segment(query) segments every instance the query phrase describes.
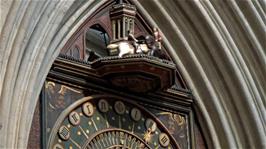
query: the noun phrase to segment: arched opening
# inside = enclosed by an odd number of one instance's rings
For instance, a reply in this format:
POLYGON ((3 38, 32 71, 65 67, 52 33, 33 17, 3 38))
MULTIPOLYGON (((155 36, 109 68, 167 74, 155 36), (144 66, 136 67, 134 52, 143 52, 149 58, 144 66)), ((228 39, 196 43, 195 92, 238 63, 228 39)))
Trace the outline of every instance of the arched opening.
POLYGON ((110 42, 109 36, 108 35, 104 28, 99 24, 93 24, 87 31, 85 37, 85 41, 86 47, 85 51, 86 55, 85 56, 85 60, 91 61, 95 60, 95 57, 103 57, 108 56, 108 52, 106 48, 107 46, 110 42))
MULTIPOLYGON (((265 148, 265 134, 263 130, 265 122, 264 106, 265 92, 265 63, 264 25, 260 18, 264 18, 263 1, 250 2, 236 1, 199 1, 154 1, 154 3, 144 0, 138 0, 133 2, 146 17, 150 24, 160 27, 167 39, 165 42, 172 58, 179 66, 195 96, 201 125, 206 133, 209 148, 265 148)), ((1 30, 1 52, 0 56, 1 74, 0 88, 1 92, 0 148, 26 148, 28 141, 29 131, 35 105, 37 101, 37 96, 52 64, 66 40, 70 37, 80 24, 77 22, 83 22, 87 14, 91 16, 96 8, 108 0, 97 1, 54 1, 49 0, 45 1, 12 2, 8 1, 0 4, 4 10, 1 17, 2 22, 0 26, 1 30)), ((82 59, 84 53, 80 52, 82 59)))

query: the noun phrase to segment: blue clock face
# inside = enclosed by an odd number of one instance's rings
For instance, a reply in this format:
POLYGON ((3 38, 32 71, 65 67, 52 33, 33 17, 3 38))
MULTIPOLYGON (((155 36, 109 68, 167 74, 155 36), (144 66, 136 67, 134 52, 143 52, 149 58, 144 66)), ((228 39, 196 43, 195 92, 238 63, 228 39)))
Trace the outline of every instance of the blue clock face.
POLYGON ((57 149, 65 149, 63 148, 72 149, 76 148, 80 149, 82 148, 91 149, 158 149, 162 148, 173 149, 179 148, 177 143, 163 124, 151 113, 141 106, 130 100, 111 96, 91 96, 89 97, 85 97, 73 103, 61 113, 52 130, 48 142, 48 148, 57 149))

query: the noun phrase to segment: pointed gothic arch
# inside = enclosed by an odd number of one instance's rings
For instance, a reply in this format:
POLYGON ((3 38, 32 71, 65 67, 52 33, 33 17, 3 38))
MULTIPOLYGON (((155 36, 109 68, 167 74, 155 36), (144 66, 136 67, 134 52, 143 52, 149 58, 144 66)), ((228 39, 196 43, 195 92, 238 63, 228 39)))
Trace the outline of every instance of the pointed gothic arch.
MULTIPOLYGON (((170 138, 175 137, 172 142, 179 142, 171 148, 193 148, 198 149, 205 148, 204 141, 198 125, 193 115, 192 107, 190 106, 193 99, 190 99, 192 95, 179 72, 175 67, 172 71, 168 68, 160 69, 164 65, 173 65, 170 58, 165 49, 164 44, 162 44, 162 49, 165 56, 161 59, 145 54, 134 56, 140 60, 135 61, 133 57, 123 58, 113 57, 107 50, 107 45, 117 42, 118 36, 129 36, 128 34, 122 35, 123 29, 134 27, 132 34, 144 45, 148 34, 153 34, 150 27, 147 23, 143 23, 144 19, 138 11, 136 19, 121 18, 119 24, 115 24, 116 28, 113 28, 112 19, 109 14, 110 9, 114 6, 113 1, 108 1, 96 10, 95 13, 83 22, 79 29, 74 32, 60 52, 60 55, 54 63, 45 82, 45 86, 42 91, 40 99, 40 104, 42 116, 41 120, 42 132, 40 139, 42 140, 43 148, 50 148, 54 146, 59 148, 63 146, 61 141, 68 141, 61 138, 59 143, 53 144, 50 140, 56 136, 53 135, 55 125, 59 122, 55 122, 60 112, 65 113, 63 110, 75 102, 72 99, 78 100, 78 98, 88 94, 88 92, 92 86, 86 89, 86 85, 78 83, 73 80, 63 79, 58 78, 71 78, 85 74, 80 73, 81 68, 79 62, 97 72, 93 76, 102 72, 93 67, 97 61, 104 61, 110 59, 115 59, 122 62, 124 59, 130 61, 123 64, 116 64, 126 68, 121 75, 116 76, 116 70, 107 65, 103 67, 110 67, 106 73, 111 74, 99 79, 107 79, 112 84, 111 88, 115 88, 129 95, 133 93, 149 93, 154 92, 154 96, 158 98, 167 98, 172 94, 180 97, 180 99, 172 97, 177 102, 183 102, 188 105, 183 107, 185 110, 178 109, 178 105, 175 109, 177 113, 173 113, 165 111, 165 117, 168 113, 172 115, 164 124, 171 132, 170 138), (138 71, 137 64, 146 59, 148 62, 150 58, 154 61, 158 61, 158 65, 163 65, 159 67, 155 65, 147 67, 145 63, 138 65, 146 68, 138 71), (77 69, 74 76, 69 76, 68 72, 64 72, 64 68, 67 63, 73 63, 73 65, 67 66, 69 70, 73 69, 77 69), (60 91, 55 91, 55 87, 60 88, 60 91), (174 119, 179 119, 177 125, 174 119), (135 22, 134 26, 129 23, 135 22), (139 83, 138 87, 133 84, 139 83), (55 84, 52 86, 49 87, 49 84, 55 84), (127 64, 132 66, 127 68, 127 64), (131 68, 135 64, 137 67, 131 68), (171 84, 166 83, 170 80, 171 84), (172 122, 171 127, 168 123, 172 122), (112 30, 115 29, 118 34, 112 30), (166 76, 167 73, 173 73, 166 76), (125 19, 125 23, 121 21, 125 19), (60 73, 64 73, 61 77, 60 73), (67 91, 75 91, 72 93, 67 91), (117 31, 118 27, 121 30, 117 31), (180 120, 182 123, 178 124, 180 120), (81 93, 80 95, 75 93, 81 93)), ((40 132, 32 130, 38 123, 34 120, 29 140, 31 142, 37 138, 32 136, 36 136, 40 132)), ((159 140, 152 148, 160 145, 159 140)), ((30 143, 29 148, 37 145, 33 143, 30 143)), ((76 77, 76 81, 81 78, 76 77)), ((105 84, 102 84, 104 89, 105 84)), ((144 104, 147 101, 143 100, 144 104)), ((154 144, 152 142, 149 146, 154 144)), ((179 106, 182 107, 182 103, 179 106)))
MULTIPOLYGON (((160 27, 164 35, 164 41, 171 56, 178 66, 192 90, 196 100, 196 110, 205 134, 209 148, 235 148, 244 147, 265 148, 265 143, 265 106, 265 68, 264 36, 265 28, 263 22, 265 12, 262 8, 264 2, 258 1, 230 1, 216 2, 202 1, 198 2, 176 1, 154 1, 150 3, 145 0, 132 1, 146 17, 149 23, 160 27), (174 14, 168 13, 178 11, 174 14)), ((0 56, 1 62, 0 88, 1 92, 0 125, 1 140, 0 147, 9 148, 26 148, 33 115, 33 110, 37 102, 39 92, 51 66, 62 47, 85 18, 106 1, 81 1, 74 3, 70 1, 29 1, 25 2, 19 1, 7 1, 1 5, 4 10, 1 17, 4 21, 1 25, 1 52, 0 56)))

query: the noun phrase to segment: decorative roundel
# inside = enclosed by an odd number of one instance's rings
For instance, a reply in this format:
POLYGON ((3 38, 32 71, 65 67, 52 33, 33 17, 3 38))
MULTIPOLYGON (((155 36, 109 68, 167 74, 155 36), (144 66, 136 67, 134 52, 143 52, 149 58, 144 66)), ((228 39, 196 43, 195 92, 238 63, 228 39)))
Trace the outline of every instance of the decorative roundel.
POLYGON ((123 102, 121 101, 116 101, 114 105, 114 108, 117 113, 121 115, 123 115, 125 112, 125 106, 123 102))
POLYGON ((58 133, 60 138, 66 141, 70 138, 70 132, 68 128, 65 126, 63 125, 59 128, 58 133))
POLYGON ((69 116, 69 120, 71 124, 75 126, 79 125, 80 121, 80 117, 78 113, 75 111, 74 111, 70 113, 69 116))
POLYGON ((146 129, 152 131, 150 132, 155 132, 155 131, 157 127, 157 126, 156 122, 149 118, 148 118, 145 123, 146 129))
POLYGON ((94 111, 94 106, 89 102, 87 102, 83 104, 82 107, 83 112, 86 116, 91 117, 93 115, 94 111))
POLYGON ((101 99, 98 103, 98 107, 100 111, 101 112, 106 113, 104 112, 108 112, 109 108, 109 104, 105 99, 101 99))
POLYGON ((169 145, 170 141, 170 140, 167 134, 163 133, 162 132, 159 136, 159 142, 162 147, 167 147, 169 145))
POLYGON ((140 120, 142 115, 140 110, 137 108, 133 108, 131 111, 131 118, 135 121, 139 121, 140 120))

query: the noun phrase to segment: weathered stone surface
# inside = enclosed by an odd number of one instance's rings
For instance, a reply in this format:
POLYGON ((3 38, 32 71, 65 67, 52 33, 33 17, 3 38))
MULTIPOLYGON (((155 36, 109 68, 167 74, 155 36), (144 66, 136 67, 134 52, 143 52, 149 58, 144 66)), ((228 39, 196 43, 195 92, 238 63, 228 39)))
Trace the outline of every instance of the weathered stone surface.
MULTIPOLYGON (((266 148, 266 78, 266 42, 265 11, 263 7, 264 1, 213 1, 153 0, 132 0, 138 9, 147 19, 149 23, 160 28, 163 33, 163 41, 169 52, 191 88, 196 99, 195 108, 205 135, 209 148, 266 148)), ((40 1, 1 0, 0 37, 0 148, 26 148, 34 111, 41 88, 50 67, 62 47, 77 28, 97 7, 106 1, 80 1, 68 0, 64 1, 46 0, 40 1)))

